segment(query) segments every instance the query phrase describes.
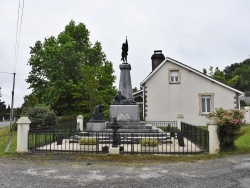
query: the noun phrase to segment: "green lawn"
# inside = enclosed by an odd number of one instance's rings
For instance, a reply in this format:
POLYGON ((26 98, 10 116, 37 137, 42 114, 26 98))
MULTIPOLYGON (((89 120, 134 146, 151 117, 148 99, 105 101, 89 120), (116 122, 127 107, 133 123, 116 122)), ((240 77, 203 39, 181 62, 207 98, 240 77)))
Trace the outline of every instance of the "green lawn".
POLYGON ((236 142, 236 144, 235 142, 237 148, 235 152, 240 153, 249 153, 250 151, 250 124, 246 124, 248 125, 244 125, 242 128, 245 132, 245 134, 239 138, 236 142))

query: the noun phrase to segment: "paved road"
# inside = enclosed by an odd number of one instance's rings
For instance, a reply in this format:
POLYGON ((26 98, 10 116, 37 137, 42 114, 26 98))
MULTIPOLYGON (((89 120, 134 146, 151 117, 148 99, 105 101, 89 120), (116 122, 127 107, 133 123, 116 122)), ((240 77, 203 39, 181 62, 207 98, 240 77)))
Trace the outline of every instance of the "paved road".
POLYGON ((250 154, 207 161, 200 161, 193 163, 163 163, 165 162, 150 164, 151 163, 139 164, 126 164, 106 162, 98 162, 59 160, 36 160, 0 158, 0 187, 5 188, 13 187, 11 188, 22 187, 29 188, 46 187, 50 188, 87 187, 92 188, 96 187, 111 188, 118 188, 122 187, 126 188, 133 187, 141 187, 145 188, 152 187, 152 188, 159 187, 204 188, 225 188, 229 187, 238 188, 250 188, 250 154))
POLYGON ((10 125, 10 122, 0 122, 0 130, 2 128, 10 125))

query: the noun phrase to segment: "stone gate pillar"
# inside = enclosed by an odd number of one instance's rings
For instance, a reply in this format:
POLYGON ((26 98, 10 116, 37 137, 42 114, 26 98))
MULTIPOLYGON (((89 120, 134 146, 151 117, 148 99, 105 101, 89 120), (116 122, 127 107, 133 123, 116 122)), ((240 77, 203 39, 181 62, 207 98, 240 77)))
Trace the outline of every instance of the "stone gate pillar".
POLYGON ((27 118, 29 117, 20 117, 20 118, 17 122, 18 127, 17 136, 17 152, 28 152, 28 134, 30 126, 31 121, 27 118))
POLYGON ((184 115, 182 114, 178 114, 177 119, 177 127, 180 131, 181 129, 181 123, 184 119, 184 115))
POLYGON ((218 126, 217 121, 218 123, 218 118, 216 117, 211 117, 207 122, 209 134, 209 154, 215 154, 219 152, 220 150, 220 144, 217 132, 218 126))
POLYGON ((245 119, 246 123, 250 123, 250 106, 245 106, 244 109, 245 115, 245 119))
POLYGON ((77 118, 77 132, 79 127, 80 131, 83 131, 83 121, 84 117, 82 115, 78 115, 77 118))

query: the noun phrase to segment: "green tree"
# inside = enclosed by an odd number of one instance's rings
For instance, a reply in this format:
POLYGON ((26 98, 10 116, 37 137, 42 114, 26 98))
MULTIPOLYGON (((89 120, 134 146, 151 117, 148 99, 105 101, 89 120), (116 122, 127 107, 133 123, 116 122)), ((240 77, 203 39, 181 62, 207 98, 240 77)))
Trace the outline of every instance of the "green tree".
POLYGON ((134 94, 136 92, 138 91, 138 88, 136 87, 132 89, 134 94))
POLYGON ((36 107, 34 106, 38 105, 38 101, 35 95, 31 93, 31 94, 24 96, 24 102, 21 107, 21 108, 36 107))
POLYGON ((249 91, 250 89, 249 82, 250 84, 250 77, 249 79, 250 72, 250 68, 249 70, 250 64, 250 59, 247 59, 240 63, 235 63, 228 66, 224 69, 225 74, 225 78, 228 80, 230 79, 232 80, 234 79, 234 89, 235 88, 242 91, 249 91), (235 79, 233 78, 237 78, 238 79, 235 79))
POLYGON ((204 67, 203 70, 203 74, 205 74, 206 76, 207 72, 207 71, 204 67))
POLYGON ((34 94, 32 92, 31 94, 24 96, 24 102, 21 107, 21 108, 17 110, 16 115, 19 116, 22 114, 27 114, 28 110, 31 108, 33 108, 39 105, 38 100, 34 94))
POLYGON ((237 81, 239 90, 244 91, 250 91, 250 65, 244 64, 238 67, 234 70, 234 75, 237 75, 239 78, 238 83, 237 81))
POLYGON ((0 99, 0 113, 5 113, 6 112, 6 108, 5 101, 2 102, 0 99))
POLYGON ((111 102, 112 98, 116 93, 115 87, 113 85, 115 79, 113 67, 112 63, 106 59, 106 56, 102 50, 101 43, 97 41, 94 45, 91 44, 89 38, 89 32, 83 22, 76 25, 74 21, 70 21, 70 23, 66 26, 64 31, 59 34, 57 38, 53 36, 45 38, 45 42, 37 41, 30 51, 31 56, 27 64, 31 66, 31 71, 26 81, 30 84, 30 88, 32 88, 33 92, 39 103, 48 105, 59 115, 82 114, 86 114, 90 115, 96 105, 102 103, 107 106, 111 102))
POLYGON ((210 76, 216 80, 221 82, 227 84, 224 73, 222 70, 221 72, 217 66, 215 69, 214 71, 212 66, 210 66, 209 73, 210 76))
POLYGON ((9 119, 10 108, 9 105, 7 109, 6 106, 5 101, 1 101, 0 99, 0 119, 1 121, 4 116, 5 119, 9 119))
MULTIPOLYGON (((238 83, 239 76, 237 75, 231 77, 226 78, 225 72, 218 69, 220 68, 216 67, 215 70, 214 70, 212 66, 210 66, 209 71, 209 76, 218 81, 225 84, 235 88, 237 81, 238 83)), ((207 70, 205 69, 203 69, 203 74, 207 74, 207 70)))

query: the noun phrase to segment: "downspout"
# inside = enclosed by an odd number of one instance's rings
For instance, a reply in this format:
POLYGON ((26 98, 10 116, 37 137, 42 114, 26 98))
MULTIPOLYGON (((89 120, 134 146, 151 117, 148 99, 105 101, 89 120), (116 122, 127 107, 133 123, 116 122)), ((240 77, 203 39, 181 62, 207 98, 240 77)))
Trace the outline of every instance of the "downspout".
POLYGON ((238 97, 238 105, 240 111, 240 98, 243 97, 244 97, 244 93, 238 97))
POLYGON ((145 122, 145 102, 144 99, 145 101, 144 96, 145 98, 144 94, 145 90, 144 85, 141 85, 143 92, 142 97, 143 95, 143 119, 145 122))

